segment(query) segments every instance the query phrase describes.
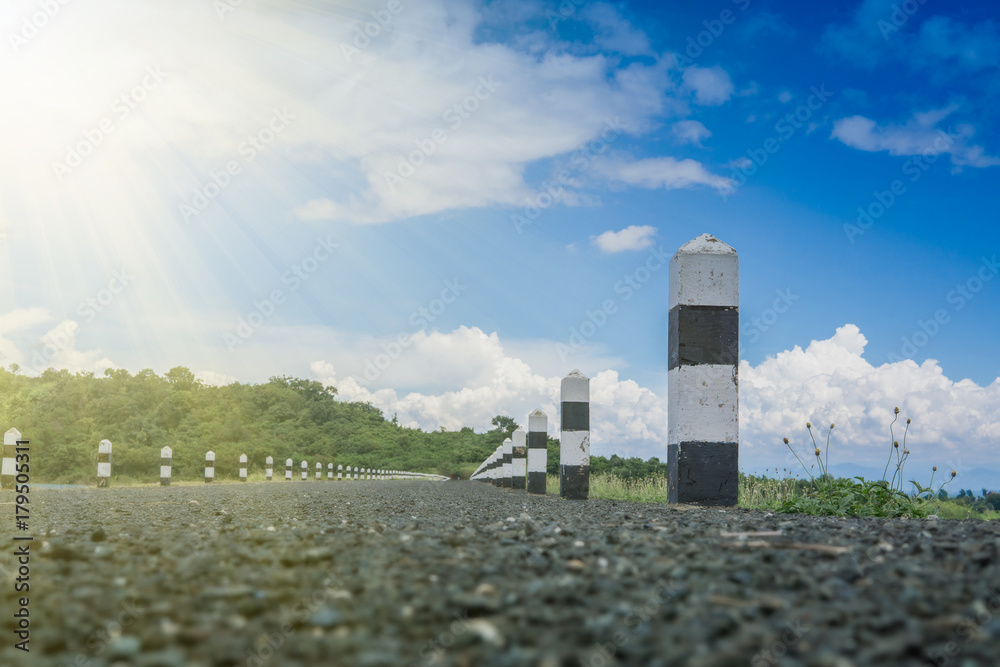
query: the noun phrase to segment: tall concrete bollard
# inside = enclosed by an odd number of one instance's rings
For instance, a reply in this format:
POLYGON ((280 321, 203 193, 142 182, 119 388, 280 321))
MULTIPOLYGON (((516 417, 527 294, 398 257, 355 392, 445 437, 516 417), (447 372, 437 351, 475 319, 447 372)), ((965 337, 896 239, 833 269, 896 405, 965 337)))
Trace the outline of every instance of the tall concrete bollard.
POLYGON ((205 470, 205 483, 210 483, 214 478, 214 469, 215 453, 211 451, 206 453, 205 470))
POLYGON ((560 447, 560 497, 567 499, 589 499, 590 437, 590 410, 589 379, 576 369, 561 381, 561 424, 560 447))
POLYGON ((354 472, 353 479, 358 481, 359 477, 359 469, 356 465, 354 468, 354 472))
POLYGON ((271 481, 273 476, 273 457, 269 456, 266 458, 266 462, 265 475, 266 481, 271 481))
POLYGON ((322 464, 319 462, 317 462, 315 468, 316 468, 316 472, 315 479, 321 481, 322 479, 322 464))
POLYGON ((527 493, 544 495, 546 491, 547 479, 547 416, 541 410, 536 410, 528 416, 527 457, 527 493))
POLYGON ((342 481, 343 471, 343 466, 344 465, 340 464, 337 467, 337 479, 338 481, 342 481))
POLYGON ((308 463, 304 459, 301 463, 301 481, 307 481, 308 477, 308 463))
POLYGON ((100 441, 98 448, 97 481, 97 488, 108 487, 110 483, 111 471, 111 464, 112 442, 105 440, 100 441))
POLYGON ((512 435, 512 488, 518 490, 522 490, 526 488, 527 457, 526 450, 526 433, 522 428, 518 428, 512 435))
POLYGON ((241 482, 247 482, 247 455, 241 453, 240 459, 239 476, 241 482))
POLYGON ((161 448, 160 484, 162 486, 169 486, 171 482, 172 466, 172 449, 168 446, 161 448))
POLYGON ((0 469, 0 489, 15 489, 16 485, 17 466, 16 457, 17 441, 21 439, 21 434, 16 428, 12 428, 4 434, 2 462, 2 469, 0 469))
POLYGON ((327 480, 331 482, 334 478, 334 467, 333 469, 334 464, 332 462, 328 464, 327 473, 327 480))
POLYGON ((734 249, 708 234, 703 234, 680 248, 670 262, 668 361, 668 471, 669 501, 674 502, 732 506, 737 505, 739 435, 738 418, 739 313, 738 256, 734 249))
POLYGON ((293 474, 293 460, 290 458, 286 460, 286 464, 285 481, 291 481, 293 477, 292 472, 293 474))

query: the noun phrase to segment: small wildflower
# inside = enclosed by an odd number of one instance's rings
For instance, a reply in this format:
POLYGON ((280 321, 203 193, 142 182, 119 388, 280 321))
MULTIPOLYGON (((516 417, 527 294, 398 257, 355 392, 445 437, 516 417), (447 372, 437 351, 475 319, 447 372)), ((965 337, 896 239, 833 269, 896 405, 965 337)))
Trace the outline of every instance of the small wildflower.
POLYGON ((900 408, 896 407, 894 409, 894 414, 898 414, 900 410, 898 409, 900 408))
POLYGON ((783 439, 784 444, 789 444, 789 441, 787 437, 783 439))
POLYGON ((909 418, 907 418, 906 423, 909 424, 911 423, 911 419, 909 418))
POLYGON ((815 450, 815 454, 818 458, 819 457, 821 453, 819 448, 816 448, 815 450))
POLYGON ((831 430, 834 429, 835 425, 832 423, 831 422, 830 427, 831 430))
POLYGON ((937 471, 937 467, 935 466, 933 466, 932 469, 933 472, 936 472, 937 471))
POLYGON ((893 444, 894 448, 898 449, 899 445, 899 442, 895 440, 893 444))
POLYGON ((811 429, 811 423, 809 422, 807 422, 806 427, 807 425, 807 429, 811 429))
POLYGON ((957 476, 957 471, 955 470, 953 470, 951 474, 951 478, 952 476, 953 478, 957 476))

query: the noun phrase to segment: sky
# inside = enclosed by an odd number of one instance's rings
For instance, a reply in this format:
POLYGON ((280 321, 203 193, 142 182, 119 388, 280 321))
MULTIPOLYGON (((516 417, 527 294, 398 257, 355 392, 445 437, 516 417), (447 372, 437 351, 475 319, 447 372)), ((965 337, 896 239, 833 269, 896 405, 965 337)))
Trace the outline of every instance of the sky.
POLYGON ((740 467, 793 467, 783 436, 807 452, 806 421, 835 427, 832 448, 838 461, 881 468, 895 406, 912 421, 907 442, 918 470, 995 468, 1000 434, 999 200, 1000 168, 1000 30, 992 3, 723 1, 678 3, 508 0, 296 0, 6 0, 0 7, 0 133, 0 363, 36 376, 48 367, 90 372, 188 367, 207 384, 265 381, 274 374, 307 377, 337 388, 341 400, 367 401, 415 428, 488 431, 493 415, 546 411, 555 434, 560 378, 577 368, 591 378, 592 454, 666 458, 668 260, 683 243, 708 232, 735 248, 740 258, 740 467))

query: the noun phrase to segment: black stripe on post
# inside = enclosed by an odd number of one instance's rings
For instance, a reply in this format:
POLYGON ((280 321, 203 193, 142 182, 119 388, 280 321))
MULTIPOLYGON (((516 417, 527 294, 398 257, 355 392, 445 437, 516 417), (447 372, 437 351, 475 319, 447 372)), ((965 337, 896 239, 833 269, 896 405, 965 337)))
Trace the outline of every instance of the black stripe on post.
POLYGON ((563 402, 561 414, 561 430, 566 431, 590 431, 590 402, 563 402))
POLYGON ((690 366, 703 364, 720 365, 739 365, 739 316, 737 307, 717 306, 678 305, 669 310, 668 357, 668 370, 683 366, 690 366))
POLYGON ((738 442, 684 442, 668 445, 668 479, 677 481, 668 489, 668 502, 697 503, 707 505, 736 506, 738 499, 738 478, 732 475, 732 470, 738 470, 738 442))

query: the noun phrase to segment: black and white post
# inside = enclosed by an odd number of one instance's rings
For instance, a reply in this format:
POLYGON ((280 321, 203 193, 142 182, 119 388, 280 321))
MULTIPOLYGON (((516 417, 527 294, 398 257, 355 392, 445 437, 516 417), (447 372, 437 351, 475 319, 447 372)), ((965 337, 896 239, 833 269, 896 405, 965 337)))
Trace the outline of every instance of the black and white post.
POLYGON ((210 483, 214 478, 214 469, 215 453, 211 451, 206 452, 205 469, 205 483, 210 483))
POLYGON ((290 458, 286 460, 286 464, 285 481, 291 481, 293 477, 292 472, 293 474, 293 460, 290 458))
POLYGON ((670 502, 736 506, 738 497, 738 404, 739 316, 738 255, 734 249, 710 235, 703 234, 680 248, 670 262, 668 360, 668 479, 670 502))
POLYGON ((561 381, 561 425, 560 448, 560 497, 567 499, 589 499, 590 449, 590 412, 589 379, 578 370, 574 370, 561 381))
POLYGON ((99 442, 98 453, 97 475, 98 479, 97 484, 98 488, 108 487, 110 483, 111 471, 111 461, 112 443, 106 439, 99 442))
POLYGON ((339 464, 337 468, 337 479, 338 481, 342 481, 343 477, 343 465, 339 464))
POLYGON ((513 442, 511 438, 506 438, 502 444, 502 467, 501 486, 504 488, 512 488, 512 456, 513 442))
POLYGON ((334 477, 334 465, 332 462, 328 464, 327 475, 327 480, 329 481, 333 481, 334 477))
POLYGON ((520 427, 512 433, 512 488, 516 490, 522 490, 526 489, 527 456, 526 432, 520 427))
POLYGON ((240 459, 239 475, 240 481, 245 482, 247 481, 247 454, 241 454, 240 459))
POLYGON ((269 456, 266 458, 265 477, 266 481, 271 481, 273 477, 273 457, 269 456))
POLYGON ((169 486, 171 481, 172 465, 172 449, 168 446, 161 448, 160 484, 162 486, 169 486))
POLYGON ((21 434, 16 428, 12 428, 4 434, 3 447, 2 469, 0 469, 0 489, 15 489, 17 469, 16 460, 16 455, 17 441, 21 439, 21 434))
POLYGON ((547 475, 547 416, 541 410, 534 410, 528 417, 527 454, 527 493, 545 495, 546 491, 547 475))
POLYGON ((322 479, 322 464, 321 462, 317 462, 315 467, 316 471, 315 476, 316 480, 321 481, 322 479))
POLYGON ((308 477, 308 463, 304 459, 301 463, 301 481, 307 481, 308 477))

